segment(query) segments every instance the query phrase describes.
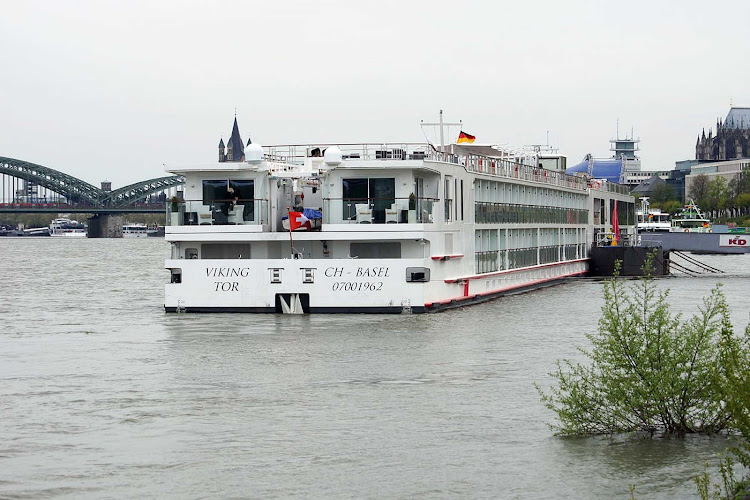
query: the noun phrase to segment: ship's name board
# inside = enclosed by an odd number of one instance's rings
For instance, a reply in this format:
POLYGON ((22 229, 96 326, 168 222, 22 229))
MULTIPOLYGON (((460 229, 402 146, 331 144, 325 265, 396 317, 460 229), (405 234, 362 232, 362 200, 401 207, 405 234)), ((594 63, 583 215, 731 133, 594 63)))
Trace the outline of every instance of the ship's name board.
POLYGON ((744 235, 720 234, 719 247, 746 247, 750 246, 750 235, 744 235))
MULTIPOLYGON (((206 274, 207 278, 212 278, 216 279, 221 278, 247 278, 250 274, 250 268, 246 267, 210 267, 206 269, 206 274)), ((219 292, 239 292, 239 282, 235 281, 213 281, 214 291, 219 292)))
POLYGON ((349 268, 345 267, 329 267, 324 270, 324 275, 328 278, 338 278, 331 284, 331 290, 337 292, 353 291, 356 292, 377 292, 383 290, 383 281, 375 280, 362 280, 362 278, 391 278, 390 268, 377 266, 371 267, 362 267, 358 266, 349 268))
POLYGON ((346 276, 357 277, 390 277, 390 271, 389 267, 359 267, 348 269, 345 267, 329 267, 325 269, 324 273, 326 277, 342 277, 346 276))
MULTIPOLYGON (((382 290, 384 282, 380 280, 392 277, 390 268, 377 266, 371 267, 347 267, 329 267, 323 270, 324 277, 337 279, 331 286, 332 291, 368 291, 373 292, 382 290)), ((214 291, 219 292, 238 292, 240 283, 230 278, 248 278, 251 274, 251 267, 208 267, 206 271, 206 277, 211 278, 214 291)))

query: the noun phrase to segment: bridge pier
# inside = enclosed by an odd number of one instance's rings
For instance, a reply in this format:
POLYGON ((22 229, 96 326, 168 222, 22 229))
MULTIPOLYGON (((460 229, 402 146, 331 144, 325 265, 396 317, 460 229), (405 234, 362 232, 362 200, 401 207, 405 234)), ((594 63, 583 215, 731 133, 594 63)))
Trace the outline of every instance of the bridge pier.
POLYGON ((88 238, 122 238, 123 236, 122 230, 123 220, 123 215, 107 214, 97 214, 88 219, 88 238))

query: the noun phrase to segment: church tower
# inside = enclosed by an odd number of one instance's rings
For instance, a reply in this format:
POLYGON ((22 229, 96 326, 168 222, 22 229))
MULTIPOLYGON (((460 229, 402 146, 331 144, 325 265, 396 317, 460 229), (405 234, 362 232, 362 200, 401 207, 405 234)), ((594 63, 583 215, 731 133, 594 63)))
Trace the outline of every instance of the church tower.
POLYGON ((225 147, 223 139, 220 140, 219 147, 219 162, 242 162, 244 158, 244 150, 243 141, 240 135, 237 120, 235 115, 232 132, 225 147))

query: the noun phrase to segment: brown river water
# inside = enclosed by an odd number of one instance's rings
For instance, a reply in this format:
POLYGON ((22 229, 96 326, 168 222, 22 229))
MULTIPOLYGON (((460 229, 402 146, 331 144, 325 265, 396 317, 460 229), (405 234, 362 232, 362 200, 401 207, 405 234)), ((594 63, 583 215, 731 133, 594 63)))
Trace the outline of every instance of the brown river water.
MULTIPOLYGON (((559 438, 548 427, 554 416, 543 407, 533 384, 550 385, 549 373, 558 358, 581 359, 576 347, 588 345, 584 335, 596 329, 602 302, 602 281, 584 279, 475 306, 431 315, 326 315, 164 314, 163 285, 169 277, 163 267, 168 245, 161 239, 63 240, 48 238, 2 238, 0 244, 4 270, 0 284, 0 498, 591 498, 628 498, 628 484, 635 484, 637 498, 696 498, 692 477, 727 444, 721 436, 651 441, 629 438, 559 438)), ((690 315, 715 283, 723 282, 736 330, 746 326, 750 311, 750 255, 696 257, 728 273, 720 276, 662 278, 658 286, 670 288, 673 308, 690 315)))

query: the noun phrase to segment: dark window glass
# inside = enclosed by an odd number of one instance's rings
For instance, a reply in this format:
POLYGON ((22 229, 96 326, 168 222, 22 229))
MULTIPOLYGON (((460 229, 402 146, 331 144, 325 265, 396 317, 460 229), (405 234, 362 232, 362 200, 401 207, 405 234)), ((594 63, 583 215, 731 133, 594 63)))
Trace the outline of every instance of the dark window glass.
POLYGON ((373 259, 396 258, 401 258, 401 242, 379 242, 357 243, 354 242, 350 244, 350 256, 353 257, 373 259))
POLYGON ((202 244, 202 257, 205 259, 251 259, 251 248, 250 244, 234 243, 223 243, 221 244, 202 244))
POLYGON ((355 204, 368 203, 368 179, 364 178, 359 178, 355 179, 342 179, 343 195, 343 219, 354 219, 356 213, 355 208, 355 204))
POLYGON ((377 223, 385 223, 385 211, 390 208, 395 202, 395 178, 373 178, 369 180, 369 195, 373 208, 373 221, 377 223))
POLYGON ((250 200, 254 199, 254 180, 229 180, 229 186, 234 188, 235 194, 239 199, 238 203, 244 200, 250 200))
POLYGON ((342 179, 343 195, 343 218, 352 220, 355 216, 355 204, 368 204, 372 209, 373 221, 379 223, 385 222, 385 210, 391 207, 395 202, 395 178, 360 178, 356 179, 342 179))
POLYGON ((228 185, 226 180, 203 180, 203 205, 209 205, 216 200, 222 200, 226 198, 228 185))
POLYGON ((243 220, 248 221, 254 221, 254 180, 230 180, 229 183, 230 187, 234 188, 235 196, 238 197, 237 205, 241 205, 243 212, 243 220))

